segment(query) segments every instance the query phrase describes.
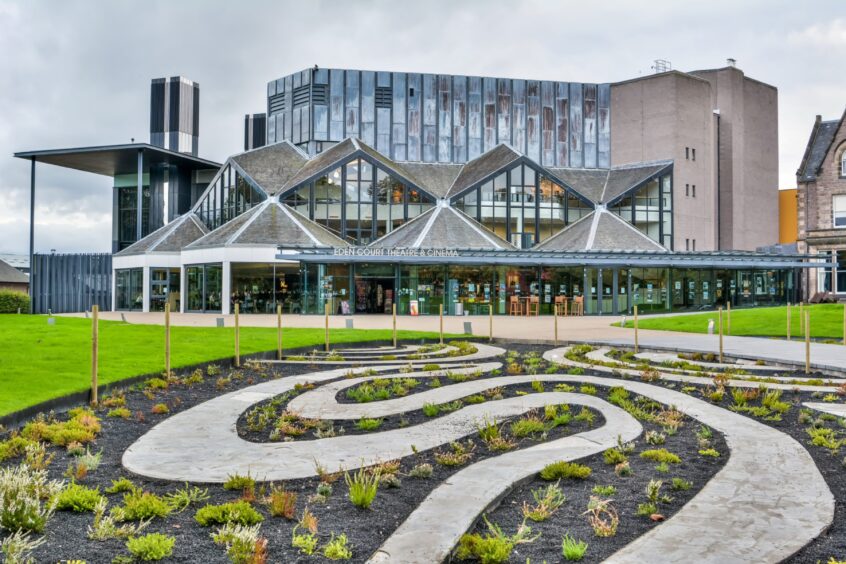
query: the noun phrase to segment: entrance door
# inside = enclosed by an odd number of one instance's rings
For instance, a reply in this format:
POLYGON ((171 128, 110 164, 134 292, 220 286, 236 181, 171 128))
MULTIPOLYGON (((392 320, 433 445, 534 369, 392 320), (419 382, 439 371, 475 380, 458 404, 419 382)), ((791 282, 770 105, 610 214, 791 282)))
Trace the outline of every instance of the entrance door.
POLYGON ((382 278, 360 277, 357 276, 355 280, 356 293, 355 298, 355 305, 356 313, 383 314, 391 314, 395 296, 395 282, 394 278, 382 278))

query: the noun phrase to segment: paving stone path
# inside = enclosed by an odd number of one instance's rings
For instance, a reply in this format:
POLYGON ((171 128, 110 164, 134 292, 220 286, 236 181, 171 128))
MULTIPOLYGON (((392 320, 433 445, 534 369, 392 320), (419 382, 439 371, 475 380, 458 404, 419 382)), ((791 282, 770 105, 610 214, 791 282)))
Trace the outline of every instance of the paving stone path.
POLYGON ((681 357, 679 353, 657 352, 641 352, 634 355, 636 358, 656 363, 667 362, 683 362, 709 369, 742 369, 748 371, 759 371, 788 370, 787 366, 773 364, 759 365, 752 361, 741 359, 734 363, 726 362, 722 363, 716 362, 709 362, 698 360, 693 360, 681 357))
POLYGON ((840 417, 846 417, 846 404, 839 403, 817 402, 803 402, 804 406, 814 410, 834 415, 840 417))
POLYGON ((487 344, 474 342, 477 351, 468 355, 451 357, 444 354, 457 349, 451 346, 436 352, 421 354, 422 358, 408 360, 407 356, 417 351, 420 347, 415 345, 411 345, 396 349, 392 348, 372 348, 363 353, 361 349, 342 349, 334 351, 345 357, 343 361, 331 360, 320 360, 327 355, 324 351, 317 351, 314 359, 306 355, 306 360, 260 360, 261 363, 278 364, 286 363, 290 364, 329 365, 336 365, 343 364, 358 365, 366 362, 369 365, 396 365, 399 361, 406 365, 410 364, 414 365, 434 363, 465 363, 488 359, 506 353, 505 349, 487 344), (393 355, 398 357, 390 360, 379 358, 385 355, 393 355))

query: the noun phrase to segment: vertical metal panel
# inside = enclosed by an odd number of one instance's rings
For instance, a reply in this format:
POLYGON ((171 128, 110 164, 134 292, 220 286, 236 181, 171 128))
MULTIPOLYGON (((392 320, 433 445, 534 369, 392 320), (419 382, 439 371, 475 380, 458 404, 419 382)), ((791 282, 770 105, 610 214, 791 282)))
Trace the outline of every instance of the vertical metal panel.
POLYGON ((559 82, 555 85, 557 90, 556 101, 556 165, 564 167, 569 166, 569 87, 568 83, 559 82))
POLYGON ((483 79, 483 86, 484 120, 483 153, 496 146, 497 142, 497 92, 496 79, 487 77, 483 79))
POLYGON ((570 160, 570 166, 579 168, 583 166, 583 136, 582 109, 583 95, 581 83, 570 83, 570 116, 569 139, 570 145, 569 150, 570 160))
POLYGON ((597 89, 595 84, 586 84, 584 87, 584 101, 583 120, 584 142, 584 166, 587 168, 596 168, 597 157, 596 153, 597 147, 597 89))
POLYGON ((526 153, 526 80, 512 80, 512 146, 518 151, 524 154, 526 153))
POLYGON ((346 82, 346 92, 345 111, 346 113, 344 137, 360 137, 360 99, 359 76, 359 71, 345 70, 346 82))
POLYGON ((543 166, 555 166, 556 162, 555 155, 555 84, 545 80, 541 85, 541 157, 543 166))
POLYGON ((377 72, 376 81, 376 86, 383 87, 391 87, 391 72, 385 72, 381 71, 377 72))
POLYGON ((452 80, 453 99, 452 110, 452 140, 453 144, 452 157, 452 162, 463 163, 467 161, 467 76, 454 76, 452 80))
POLYGON ((398 160, 407 160, 406 140, 407 138, 406 123, 407 117, 406 111, 406 102, 408 90, 406 86, 406 77, 405 73, 393 73, 392 80, 392 121, 393 125, 391 135, 392 150, 390 154, 393 159, 398 160))
POLYGON ((497 79, 497 103, 498 123, 497 144, 502 143, 511 144, 511 81, 508 79, 497 79))
POLYGON ((601 168, 606 168, 610 167, 611 157, 611 138, 610 129, 611 125, 610 104, 610 84, 598 84, 598 97, 597 150, 597 166, 601 168))
POLYGON ((301 118, 301 108, 294 108, 292 115, 292 134, 290 138, 292 142, 296 144, 300 143, 304 140, 301 134, 302 129, 301 118))
POLYGON ((468 77, 468 84, 467 109, 467 159, 471 160, 479 156, 482 152, 482 132, 483 128, 482 115, 482 79, 479 77, 468 77))
POLYGON ((319 84, 324 85, 328 84, 329 78, 329 69, 321 68, 314 71, 313 84, 319 84))
POLYGON ((361 138, 364 143, 372 147, 375 146, 375 73, 371 71, 362 71, 361 76, 361 138))
POLYGON ((376 108, 376 143, 375 148, 381 153, 387 156, 391 155, 390 147, 391 137, 391 108, 376 108))
POLYGON ((435 75, 427 74, 422 76, 423 88, 422 110, 423 124, 423 134, 422 141, 424 162, 433 162, 437 161, 437 129, 438 123, 437 100, 437 85, 435 75))
POLYGON ((451 117, 452 109, 451 105, 452 91, 452 82, 449 75, 438 75, 437 79, 438 97, 437 95, 438 109, 438 161, 443 162, 450 162, 452 156, 451 152, 452 146, 452 129, 451 117))
POLYGON ((344 70, 332 69, 330 73, 329 98, 329 141, 341 141, 344 137, 344 70))
POLYGON ((408 108, 407 131, 407 158, 411 161, 416 161, 423 160, 422 149, 422 112, 421 108, 422 94, 421 74, 408 74, 408 108))
POLYGON ((293 88, 294 76, 289 76, 284 78, 285 96, 285 109, 284 113, 285 117, 283 122, 284 130, 284 139, 292 139, 293 119, 293 88))
POLYGON ((527 82, 526 115, 526 153, 529 158, 539 163, 541 162, 540 147, 541 123, 540 81, 531 80, 527 82))
POLYGON ((313 139, 319 141, 324 141, 329 140, 329 109, 327 105, 315 104, 313 107, 313 128, 314 130, 313 139))
POLYGON ((50 310, 55 313, 65 313, 91 310, 92 304, 97 304, 101 310, 107 311, 111 309, 112 256, 108 254, 73 254, 69 255, 59 254, 36 254, 33 258, 31 279, 33 300, 33 312, 38 313, 46 313, 50 310))

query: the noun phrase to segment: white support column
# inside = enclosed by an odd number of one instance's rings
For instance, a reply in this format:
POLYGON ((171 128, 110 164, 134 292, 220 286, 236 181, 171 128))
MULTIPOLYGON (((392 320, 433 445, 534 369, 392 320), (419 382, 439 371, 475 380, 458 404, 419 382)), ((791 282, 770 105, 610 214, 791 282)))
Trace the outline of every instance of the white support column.
POLYGON ((221 298, 222 314, 227 315, 231 313, 231 262, 228 260, 224 260, 222 264, 222 294, 221 298))
POLYGON ((179 312, 183 314, 186 310, 187 304, 187 290, 186 269, 184 265, 180 265, 180 305, 179 312))
POLYGON ((147 265, 142 268, 142 282, 143 286, 142 297, 142 310, 145 314, 150 311, 150 293, 151 289, 150 280, 150 269, 147 265))

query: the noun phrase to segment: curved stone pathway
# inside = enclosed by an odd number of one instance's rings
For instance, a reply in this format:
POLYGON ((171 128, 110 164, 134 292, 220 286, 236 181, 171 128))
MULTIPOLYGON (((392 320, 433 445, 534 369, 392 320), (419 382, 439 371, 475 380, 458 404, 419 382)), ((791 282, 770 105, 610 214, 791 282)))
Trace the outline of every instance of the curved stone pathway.
POLYGON ((811 409, 840 417, 846 417, 846 404, 839 403, 817 402, 804 402, 803 405, 811 409))
MULTIPOLYGON (((587 376, 543 375, 540 380, 622 387, 677 409, 723 434, 732 454, 725 466, 697 495, 668 520, 615 553, 606 561, 616 563, 681 562, 695 561, 718 564, 729 563, 778 562, 790 556, 824 531, 833 520, 835 499, 807 451, 794 439, 766 425, 679 392, 644 383, 587 376)), ((441 562, 464 532, 469 529, 481 513, 497 502, 519 476, 536 471, 529 461, 502 464, 507 457, 501 456, 465 468, 433 491, 371 558, 372 563, 400 563, 417 564, 441 562), (479 483, 486 485, 487 497, 481 491, 468 500, 461 494, 479 483), (473 505, 456 512, 458 503, 473 505)), ((496 385, 498 379, 475 382, 496 385)))
MULTIPOLYGON (((411 454, 411 446, 424 450, 443 445, 473 431, 476 419, 483 416, 481 412, 471 421, 465 421, 457 412, 417 426, 372 434, 342 436, 317 440, 271 443, 256 443, 247 441, 238 436, 236 425, 241 414, 254 404, 292 390, 297 384, 316 383, 370 370, 394 371, 401 367, 396 365, 353 369, 343 368, 272 380, 219 396, 167 418, 138 439, 123 453, 122 464, 129 472, 152 478, 178 481, 222 483, 232 474, 250 474, 260 480, 274 481, 315 476, 315 459, 330 472, 355 468, 411 454)), ((469 374, 478 370, 489 371, 500 367, 501 363, 484 363, 464 368, 443 366, 456 374, 469 374)), ((501 405, 499 416, 515 415, 527 410, 531 402, 510 402, 501 405)), ((427 372, 398 374, 398 377, 421 377, 432 374, 427 372)))
MULTIPOLYGON (((545 360, 564 366, 576 367, 595 372, 605 373, 611 375, 624 375, 640 378, 641 371, 637 369, 611 367, 575 361, 566 358, 565 354, 569 347, 561 347, 547 351, 542 355, 545 360)), ((828 392, 832 392, 837 389, 837 385, 825 385, 821 386, 813 385, 763 382, 750 380, 744 380, 735 376, 728 379, 725 385, 728 387, 757 388, 763 385, 770 389, 793 390, 828 392)), ((662 380, 675 382, 708 385, 713 386, 714 382, 712 377, 682 375, 673 373, 662 372, 659 367, 655 367, 658 371, 662 380)), ((602 347, 589 353, 596 359, 604 357, 611 349, 602 347)), ((802 380, 801 376, 795 380, 802 380)))
MULTIPOLYGON (((472 342, 477 351, 468 355, 460 356, 427 356, 417 359, 398 358, 391 360, 381 360, 379 356, 395 353, 374 350, 370 356, 361 353, 354 358, 348 358, 338 361, 321 360, 320 356, 326 356, 326 352, 321 352, 313 359, 306 355, 304 360, 260 360, 256 362, 272 364, 297 364, 320 365, 359 365, 363 363, 370 365, 395 365, 400 361, 404 366, 409 364, 414 365, 434 363, 466 363, 489 359, 506 353, 505 349, 491 345, 477 342, 472 342)), ((352 351, 356 349, 343 349, 352 351)))

